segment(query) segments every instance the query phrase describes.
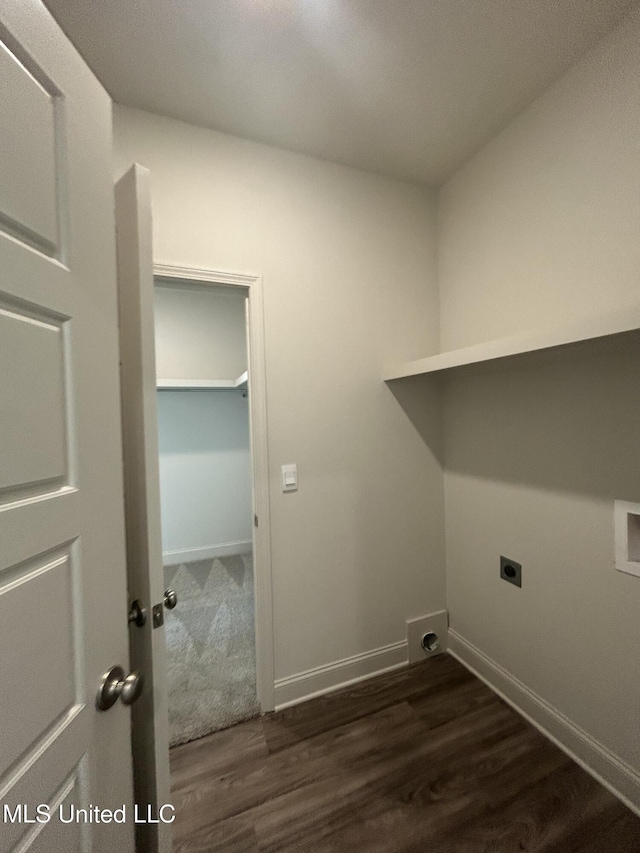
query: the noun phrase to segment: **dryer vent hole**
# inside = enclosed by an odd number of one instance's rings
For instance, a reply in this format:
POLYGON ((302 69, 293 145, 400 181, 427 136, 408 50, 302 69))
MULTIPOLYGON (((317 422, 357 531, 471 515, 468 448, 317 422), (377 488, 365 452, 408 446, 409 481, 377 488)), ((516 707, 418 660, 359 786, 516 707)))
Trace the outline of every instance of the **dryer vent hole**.
POLYGON ((423 635, 421 642, 422 648, 427 652, 433 652, 437 650, 440 646, 440 642, 438 636, 435 632, 428 632, 423 635))

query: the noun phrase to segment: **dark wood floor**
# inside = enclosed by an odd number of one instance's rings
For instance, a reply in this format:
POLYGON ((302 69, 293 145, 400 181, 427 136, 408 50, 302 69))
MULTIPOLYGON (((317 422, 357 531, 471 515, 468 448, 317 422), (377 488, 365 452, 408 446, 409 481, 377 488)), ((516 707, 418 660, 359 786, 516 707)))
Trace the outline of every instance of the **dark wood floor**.
POLYGON ((329 853, 464 853, 534 851, 566 853, 640 853, 640 819, 629 810, 447 654, 230 729, 171 750, 173 801, 178 811, 174 829, 175 853, 222 851, 229 853, 329 853))

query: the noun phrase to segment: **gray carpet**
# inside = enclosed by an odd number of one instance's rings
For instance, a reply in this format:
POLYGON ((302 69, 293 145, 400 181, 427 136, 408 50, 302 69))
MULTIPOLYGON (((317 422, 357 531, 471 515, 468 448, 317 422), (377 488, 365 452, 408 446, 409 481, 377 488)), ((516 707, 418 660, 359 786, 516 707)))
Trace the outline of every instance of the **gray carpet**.
POLYGON ((165 611, 168 658, 168 692, 170 743, 174 745, 198 738, 259 714, 256 690, 253 575, 252 554, 244 554, 165 567, 165 584, 177 591, 179 605, 172 611, 165 611))

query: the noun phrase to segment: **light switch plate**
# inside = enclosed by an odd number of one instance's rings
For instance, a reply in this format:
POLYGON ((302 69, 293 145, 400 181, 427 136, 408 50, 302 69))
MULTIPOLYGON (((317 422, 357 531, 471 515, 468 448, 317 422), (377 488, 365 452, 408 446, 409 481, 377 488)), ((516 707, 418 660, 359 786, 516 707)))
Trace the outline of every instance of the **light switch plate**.
POLYGON ((283 492, 296 491, 298 487, 297 468, 297 464, 287 464, 281 466, 282 486, 283 492))

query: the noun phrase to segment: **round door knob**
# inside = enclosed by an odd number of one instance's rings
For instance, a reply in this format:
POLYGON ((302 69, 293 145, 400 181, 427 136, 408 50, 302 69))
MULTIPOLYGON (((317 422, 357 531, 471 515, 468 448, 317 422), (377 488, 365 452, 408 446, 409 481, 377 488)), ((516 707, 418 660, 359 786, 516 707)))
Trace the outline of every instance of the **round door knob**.
POLYGON ((170 589, 165 590, 164 599, 164 605, 166 609, 171 610, 175 608, 178 602, 177 594, 174 589, 170 589))
POLYGON ((96 706, 100 711, 105 711, 112 707, 120 697, 124 705, 131 705, 142 694, 143 680, 141 673, 133 672, 126 677, 122 666, 115 665, 103 674, 96 698, 96 706))
POLYGON ((130 705, 138 699, 142 692, 143 686, 143 679, 140 673, 136 672, 132 672, 124 679, 120 693, 120 698, 124 705, 130 705))

